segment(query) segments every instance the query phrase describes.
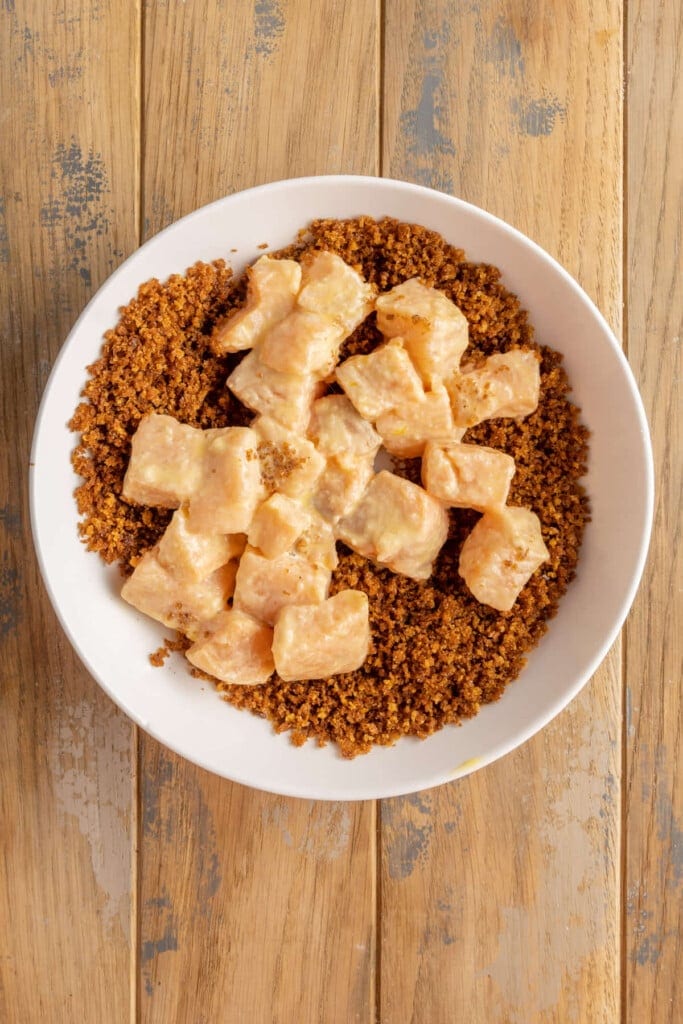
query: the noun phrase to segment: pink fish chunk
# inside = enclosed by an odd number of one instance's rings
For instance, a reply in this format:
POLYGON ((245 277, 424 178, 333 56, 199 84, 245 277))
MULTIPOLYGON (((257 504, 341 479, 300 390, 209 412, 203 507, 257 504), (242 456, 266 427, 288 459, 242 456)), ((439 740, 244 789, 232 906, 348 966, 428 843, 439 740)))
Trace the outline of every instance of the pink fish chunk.
POLYGON ((326 377, 333 371, 344 335, 338 323, 329 316, 305 310, 296 309, 266 335, 259 349, 260 360, 266 365, 281 372, 302 375, 309 374, 317 378, 326 377))
POLYGON ((294 308, 301 281, 301 268, 298 262, 291 260, 280 260, 267 256, 262 256, 247 270, 248 280, 247 298, 244 307, 218 326, 212 338, 213 350, 219 353, 234 352, 252 348, 260 342, 266 333, 287 316, 294 308))
POLYGON ((209 443, 202 467, 201 485, 190 501, 188 521, 188 527, 192 532, 226 534, 247 533, 255 510, 264 495, 258 453, 259 436, 250 428, 232 427, 209 443))
POLYGON ((133 573, 124 584, 121 591, 123 599, 147 615, 169 627, 180 631, 192 639, 198 637, 203 624, 225 608, 234 588, 235 576, 235 564, 230 562, 220 568, 205 579, 197 582, 179 579, 159 561, 157 546, 144 554, 133 573))
POLYGON ((296 303, 300 309, 325 315, 335 320, 346 337, 368 316, 374 306, 375 288, 364 280, 360 274, 335 254, 328 252, 319 252, 302 266, 302 286, 296 303))
POLYGON ((387 471, 382 471, 372 479, 363 496, 352 512, 339 521, 337 528, 339 538, 355 551, 399 573, 415 579, 427 579, 431 573, 433 562, 446 539, 448 532, 448 516, 442 504, 420 487, 387 471))
POLYGON ((446 383, 451 399, 455 424, 467 428, 490 418, 523 418, 537 409, 540 391, 540 372, 538 356, 534 352, 520 349, 513 349, 505 353, 490 356, 480 368, 454 375, 446 383))
POLYGON ((349 455, 374 458, 381 445, 381 438, 371 424, 358 413, 346 395, 333 394, 318 399, 313 403, 308 435, 314 442, 318 450, 326 456, 349 455))
POLYGON ((335 675, 354 671, 362 665, 368 653, 370 640, 368 598, 363 592, 346 589, 318 604, 282 607, 275 622, 272 651, 276 669, 284 681, 322 679, 335 675))
POLYGON ((515 463, 513 458, 504 453, 484 446, 449 442, 429 441, 425 447, 422 462, 422 481, 425 488, 432 496, 452 507, 471 508, 482 511, 504 505, 507 500, 511 481, 515 472, 515 463))
POLYGON ((227 684, 234 685, 259 685, 265 683, 274 671, 272 651, 273 629, 239 610, 232 609, 221 612, 207 626, 208 635, 197 641, 186 653, 187 659, 196 667, 227 684))
POLYGON ((476 599, 500 611, 507 611, 512 608, 519 594, 535 570, 550 557, 542 537, 539 518, 527 508, 505 507, 500 509, 487 511, 477 523, 462 545, 459 563, 459 573, 476 599))
POLYGON ((359 502, 374 474, 374 459, 369 456, 357 457, 340 454, 328 457, 325 468, 319 478, 312 500, 316 509, 324 519, 332 524, 352 511, 359 502))
POLYGON ((306 437, 281 425, 277 420, 267 416, 260 416, 252 422, 252 429, 259 435, 259 445, 258 450, 264 484, 268 490, 275 490, 304 503, 314 491, 318 480, 325 467, 325 458, 306 437))
POLYGON ((247 354, 229 376, 226 383, 235 396, 252 411, 271 417, 287 428, 305 434, 310 417, 311 406, 324 386, 313 376, 283 372, 273 369, 262 362, 258 349, 247 354))
POLYGON ((266 557, 272 559, 278 557, 291 548, 311 522, 311 515, 301 504, 283 494, 274 493, 257 508, 249 530, 248 539, 250 546, 258 549, 266 557))
POLYGON ((177 508, 195 492, 201 478, 202 460, 206 445, 206 440, 201 430, 180 423, 171 416, 155 414, 148 414, 142 418, 133 439, 130 459, 123 485, 123 496, 134 503, 169 508, 177 508))
POLYGON ((336 368, 336 379, 361 416, 373 422, 383 414, 411 403, 419 402, 424 394, 422 382, 408 354, 399 339, 393 339, 366 355, 351 356, 336 368))
POLYGON ((323 567, 331 571, 338 566, 338 557, 336 549, 336 539, 332 527, 322 517, 311 510, 311 523, 303 532, 294 545, 295 552, 311 564, 323 567))
MULTIPOLYGON (((420 400, 406 403, 397 408, 378 417, 375 425, 385 447, 392 454, 406 459, 421 456, 426 443, 429 439, 454 437, 455 431, 449 395, 442 383, 436 382, 432 390, 423 394, 420 400)), ((458 436, 462 436, 463 431, 459 429, 458 436)))
POLYGON ((330 571, 321 566, 313 565, 296 552, 287 552, 271 560, 248 546, 241 557, 236 577, 233 606, 270 625, 274 623, 280 609, 288 604, 308 604, 321 602, 327 596, 331 575, 330 571))
POLYGON ((170 523, 159 542, 158 549, 158 559, 177 579, 198 582, 212 574, 216 570, 241 554, 245 544, 244 534, 229 534, 197 533, 190 530, 188 511, 184 507, 175 511, 170 523))
POLYGON ((468 344, 468 322, 461 310, 441 291, 422 284, 416 277, 402 283, 377 298, 376 303, 378 328, 388 338, 401 337, 405 348, 426 384, 431 388, 436 381, 450 376, 458 370, 461 358, 468 344))

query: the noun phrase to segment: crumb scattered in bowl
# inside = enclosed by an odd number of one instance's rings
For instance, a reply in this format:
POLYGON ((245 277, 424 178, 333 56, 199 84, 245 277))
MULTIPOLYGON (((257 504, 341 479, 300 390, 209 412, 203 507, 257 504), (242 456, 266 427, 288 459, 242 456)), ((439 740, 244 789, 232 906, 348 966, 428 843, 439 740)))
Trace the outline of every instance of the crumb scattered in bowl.
MULTIPOLYGON (((346 221, 316 220, 294 244, 279 254, 299 258, 316 248, 334 251, 384 291, 413 276, 442 289, 466 314, 470 329, 470 362, 519 346, 540 352, 542 391, 538 410, 525 421, 489 421, 469 430, 466 439, 510 454, 517 463, 509 500, 530 507, 539 515, 550 558, 529 583, 511 612, 501 613, 478 604, 467 591, 457 573, 459 548, 479 516, 467 510, 451 510, 449 537, 430 580, 420 583, 377 568, 353 553, 342 549, 331 593, 350 588, 363 590, 369 597, 373 641, 370 656, 360 670, 322 682, 286 683, 276 677, 261 687, 219 687, 229 702, 270 719, 277 731, 290 731, 296 745, 312 737, 322 744, 333 740, 348 757, 408 735, 424 737, 445 725, 474 716, 483 704, 497 699, 523 667, 526 653, 537 643, 573 575, 589 507, 579 479, 585 471, 588 435, 568 397, 569 386, 559 354, 534 342, 532 329, 517 299, 502 286, 496 267, 465 262, 464 254, 427 229, 388 219, 359 218, 346 221)), ((245 425, 252 417, 222 385, 238 358, 214 356, 209 345, 213 324, 243 301, 244 289, 221 260, 211 264, 200 264, 164 283, 149 281, 123 312, 118 326, 108 333, 103 356, 93 365, 85 396, 70 425, 83 435, 72 462, 85 481, 78 492, 82 536, 90 548, 130 569, 165 530, 170 513, 128 505, 120 496, 132 435, 145 411, 166 413, 197 427, 245 425)), ((350 338, 341 357, 370 351, 381 339, 372 315, 350 338)), ((409 479, 419 479, 419 460, 404 460, 398 469, 409 479)))

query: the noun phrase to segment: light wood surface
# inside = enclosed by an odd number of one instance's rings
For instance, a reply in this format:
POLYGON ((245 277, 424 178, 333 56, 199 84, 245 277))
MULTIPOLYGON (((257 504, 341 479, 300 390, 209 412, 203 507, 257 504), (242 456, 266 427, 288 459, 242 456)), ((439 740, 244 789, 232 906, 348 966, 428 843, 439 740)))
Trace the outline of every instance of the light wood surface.
POLYGON ((680 76, 681 0, 598 0, 590 5, 482 0, 322 0, 235 0, 66 3, 0 0, 0 290, 2 453, 0 468, 0 1021, 178 1024, 380 1024, 528 1024, 613 1022, 675 1024, 683 1019, 681 711, 681 231, 683 90, 680 76), (494 766, 434 791, 375 804, 327 804, 272 797, 218 779, 174 756, 131 726, 82 669, 57 625, 32 557, 26 488, 31 433, 40 395, 61 342, 90 295, 139 242, 197 206, 240 188, 281 177, 332 172, 379 173, 429 184, 483 206, 524 230, 560 260, 593 298, 623 342, 643 394, 653 434, 658 484, 655 530, 644 581, 621 640, 577 700, 537 738, 494 766))

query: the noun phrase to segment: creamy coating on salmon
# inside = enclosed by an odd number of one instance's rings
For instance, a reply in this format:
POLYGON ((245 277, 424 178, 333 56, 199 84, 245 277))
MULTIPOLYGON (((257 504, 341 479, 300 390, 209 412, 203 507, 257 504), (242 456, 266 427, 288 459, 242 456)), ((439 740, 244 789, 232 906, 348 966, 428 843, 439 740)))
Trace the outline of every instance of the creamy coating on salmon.
POLYGON ((379 329, 387 339, 399 337, 427 386, 432 387, 435 382, 450 376, 459 369, 460 360, 469 342, 469 329, 467 319, 461 311, 443 292, 425 285, 414 277, 379 296, 376 301, 377 323, 379 329))
POLYGON ((464 432, 455 428, 453 420, 449 395, 443 384, 437 380, 434 384, 433 389, 424 393, 417 401, 408 400, 399 407, 383 414, 377 418, 375 426, 385 448, 390 454, 405 458, 414 458, 422 455, 426 443, 430 440, 438 438, 455 438, 464 432))
POLYGON ((325 679, 333 675, 354 671, 362 665, 367 655, 370 640, 368 599, 365 593, 353 590, 345 590, 317 604, 307 605, 289 605, 282 608, 275 621, 272 651, 276 670, 284 681, 297 680, 325 679))
POLYGON ((514 349, 507 352, 490 356, 480 368, 464 371, 448 378, 446 383, 451 399, 455 423, 466 428, 491 418, 521 418, 530 415, 538 406, 540 390, 540 371, 538 356, 530 351, 514 349))
POLYGON ((455 441, 430 441, 426 444, 422 460, 422 484, 428 492, 451 507, 472 508, 479 511, 502 506, 506 503, 515 468, 514 460, 504 453, 481 445, 465 444, 455 441))
POLYGON ((191 664, 230 685, 258 685, 266 682, 275 670, 272 651, 273 630, 264 623, 237 609, 223 610, 207 624, 206 635, 195 642, 186 655, 191 664))
POLYGON ((507 507, 486 511, 463 543, 459 563, 459 572, 474 595, 481 602, 501 611, 509 611, 532 574, 549 556, 542 534, 538 517, 528 508, 507 507))
POLYGON ((219 353, 240 351, 255 347, 267 332, 287 316, 294 308, 302 277, 300 264, 293 260, 278 260, 264 254, 247 271, 248 284, 247 297, 244 307, 219 326, 213 336, 213 347, 219 353))
POLYGON ((459 308, 443 293, 413 278, 382 295, 335 254, 320 251, 304 264, 262 256, 249 270, 246 305, 217 328, 212 341, 217 351, 246 353, 225 384, 256 415, 250 426, 198 430, 156 413, 143 418, 134 439, 123 491, 129 501, 177 509, 158 545, 144 556, 122 590, 128 602, 195 641, 186 656, 195 667, 228 684, 259 685, 276 670, 284 680, 322 679, 359 668, 371 645, 367 595, 349 590, 328 598, 338 538, 361 555, 415 580, 427 580, 448 533, 448 507, 476 509, 484 514, 463 544, 458 570, 476 599, 502 611, 510 608, 530 576, 548 556, 537 517, 530 510, 506 506, 515 461, 501 451, 461 442, 467 427, 490 417, 526 417, 538 404, 540 377, 537 355, 519 348, 491 356, 478 368, 459 365, 468 343, 468 323, 459 308), (342 343, 374 308, 385 342, 369 353, 338 361, 342 343), (397 458, 422 458, 422 487, 386 469, 376 472, 375 458, 382 447, 397 458), (333 377, 344 393, 325 393, 333 377))

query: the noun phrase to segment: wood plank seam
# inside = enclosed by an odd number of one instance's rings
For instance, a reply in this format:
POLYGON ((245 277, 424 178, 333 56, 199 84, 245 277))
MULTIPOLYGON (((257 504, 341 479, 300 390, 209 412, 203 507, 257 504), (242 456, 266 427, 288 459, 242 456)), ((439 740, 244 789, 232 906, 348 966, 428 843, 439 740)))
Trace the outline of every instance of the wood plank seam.
MULTIPOLYGON (((616 957, 619 970, 619 1021, 626 1024, 627 1014, 627 933, 628 923, 626 910, 628 882, 628 836, 627 823, 628 801, 628 741, 626 708, 628 677, 628 663, 627 621, 623 627, 621 650, 621 761, 620 812, 619 819, 620 835, 619 878, 618 883, 620 919, 618 933, 619 950, 616 957)), ((628 230, 628 121, 629 82, 628 77, 628 0, 624 0, 622 11, 622 266, 622 345, 624 354, 628 360, 629 321, 628 230)))

